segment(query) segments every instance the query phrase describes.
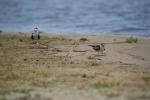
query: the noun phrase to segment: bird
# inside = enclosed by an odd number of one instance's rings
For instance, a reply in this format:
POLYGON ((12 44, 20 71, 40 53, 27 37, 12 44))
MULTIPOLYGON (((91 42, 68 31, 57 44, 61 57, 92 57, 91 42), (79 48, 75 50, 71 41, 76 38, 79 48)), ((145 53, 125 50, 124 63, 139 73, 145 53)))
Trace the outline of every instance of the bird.
POLYGON ((104 43, 99 44, 101 45, 87 45, 90 46, 94 49, 92 50, 96 50, 94 51, 98 52, 98 56, 101 51, 102 55, 105 50, 105 46, 104 43))

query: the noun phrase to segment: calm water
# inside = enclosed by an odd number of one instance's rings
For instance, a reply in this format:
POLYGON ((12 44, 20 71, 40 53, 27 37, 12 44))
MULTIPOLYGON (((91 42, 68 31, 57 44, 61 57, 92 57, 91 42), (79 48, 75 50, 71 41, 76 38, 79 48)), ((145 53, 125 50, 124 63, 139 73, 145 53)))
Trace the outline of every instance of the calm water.
POLYGON ((150 0, 0 0, 0 29, 4 31, 18 31, 29 32, 31 31, 33 26, 37 26, 39 27, 41 31, 47 32, 62 33, 68 33, 73 34, 77 33, 96 34, 132 34, 139 35, 150 36, 150 0))

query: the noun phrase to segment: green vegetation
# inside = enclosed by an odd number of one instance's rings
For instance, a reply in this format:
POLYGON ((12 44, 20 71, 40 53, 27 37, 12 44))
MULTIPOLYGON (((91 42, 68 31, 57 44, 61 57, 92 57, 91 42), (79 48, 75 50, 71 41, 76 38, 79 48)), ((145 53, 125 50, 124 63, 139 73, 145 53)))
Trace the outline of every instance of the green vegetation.
MULTIPOLYGON (((9 93, 9 90, 5 89, 3 89, 1 88, 0 92, 0 96, 3 95, 3 96, 9 93)), ((0 98, 0 100, 1 100, 1 99, 0 98)))
POLYGON ((126 43, 137 43, 138 41, 138 39, 133 37, 130 37, 126 39, 126 43))
POLYGON ((26 34, 21 33, 23 34, 14 34, 2 33, 4 34, 0 34, 0 42, 26 42, 30 41, 30 39, 27 35, 26 37, 26 34))
POLYGON ((26 88, 17 88, 13 91, 15 92, 22 93, 28 93, 33 90, 33 88, 29 88, 25 87, 26 88))
MULTIPOLYGON (((20 79, 20 75, 18 73, 7 71, 7 74, 6 75, 2 75, 0 78, 0 80, 9 81, 17 80, 20 79)), ((6 72, 5 71, 5 73, 6 73, 6 72)))
POLYGON ((98 83, 100 82, 96 83, 93 85, 96 89, 106 88, 110 88, 114 85, 107 83, 98 83))

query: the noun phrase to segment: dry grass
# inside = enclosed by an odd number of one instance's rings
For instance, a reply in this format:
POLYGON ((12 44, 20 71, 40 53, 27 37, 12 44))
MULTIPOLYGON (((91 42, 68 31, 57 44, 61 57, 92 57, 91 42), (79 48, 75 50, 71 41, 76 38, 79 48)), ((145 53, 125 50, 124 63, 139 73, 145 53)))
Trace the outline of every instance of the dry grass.
MULTIPOLYGON (((19 88, 18 90, 18 86, 26 85, 30 85, 32 87, 38 86, 43 87, 48 86, 52 83, 54 84, 58 82, 62 82, 64 84, 74 85, 81 88, 88 87, 93 87, 102 90, 100 89, 106 88, 110 90, 114 87, 122 89, 131 88, 131 87, 136 88, 141 88, 143 89, 150 86, 150 69, 145 67, 138 67, 134 65, 132 66, 113 64, 105 64, 100 61, 87 59, 87 61, 81 61, 77 63, 77 61, 75 60, 71 60, 73 59, 68 56, 58 56, 54 54, 54 51, 48 48, 47 49, 39 48, 39 46, 37 50, 36 45, 33 45, 31 40, 27 36, 24 40, 24 37, 12 36, 8 36, 2 35, 5 37, 1 37, 0 43, 3 43, 0 47, 0 95, 8 94, 11 91, 19 92, 24 93, 31 91, 32 91, 32 88, 19 88), (15 41, 15 42, 17 46, 15 49, 14 47, 10 41, 15 41), (22 39, 21 41, 19 40, 22 39)), ((52 41, 47 43, 51 44, 56 41, 59 41, 59 45, 63 45, 67 42, 72 41, 61 37, 55 37, 53 38, 45 37, 41 40, 44 41, 52 41)), ((55 53, 59 53, 56 50, 55 53)))

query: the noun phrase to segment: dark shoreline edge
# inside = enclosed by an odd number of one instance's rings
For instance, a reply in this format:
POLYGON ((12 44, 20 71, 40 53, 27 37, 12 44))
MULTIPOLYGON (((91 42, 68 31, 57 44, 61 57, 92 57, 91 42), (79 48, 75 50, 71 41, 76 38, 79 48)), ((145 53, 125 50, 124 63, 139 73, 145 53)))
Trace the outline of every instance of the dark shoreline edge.
MULTIPOLYGON (((92 33, 94 34, 88 33, 59 33, 45 32, 41 32, 42 35, 49 35, 47 36, 51 35, 55 35, 66 36, 116 36, 131 37, 136 37, 142 39, 150 39, 150 35, 148 34, 142 34, 144 35, 140 34, 135 34, 121 33, 92 33)), ((1 31, 0 34, 25 34, 30 35, 32 32, 33 31, 29 32, 11 32, 1 31)))

